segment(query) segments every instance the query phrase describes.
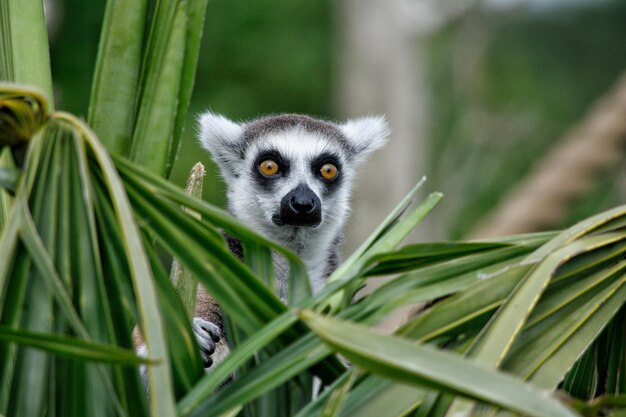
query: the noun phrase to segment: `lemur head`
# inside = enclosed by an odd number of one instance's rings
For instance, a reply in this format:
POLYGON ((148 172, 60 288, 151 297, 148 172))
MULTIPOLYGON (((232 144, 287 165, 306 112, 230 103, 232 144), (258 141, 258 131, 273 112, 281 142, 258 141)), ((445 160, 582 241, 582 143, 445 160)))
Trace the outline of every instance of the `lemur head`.
POLYGON ((199 135, 202 146, 208 150, 219 167, 228 188, 229 209, 238 218, 249 226, 284 245, 292 246, 293 241, 299 240, 301 245, 313 236, 335 239, 345 221, 349 208, 348 202, 350 190, 358 168, 369 154, 384 145, 388 131, 387 125, 383 117, 366 117, 337 124, 301 115, 284 115, 270 116, 239 124, 207 111, 199 117, 199 135))

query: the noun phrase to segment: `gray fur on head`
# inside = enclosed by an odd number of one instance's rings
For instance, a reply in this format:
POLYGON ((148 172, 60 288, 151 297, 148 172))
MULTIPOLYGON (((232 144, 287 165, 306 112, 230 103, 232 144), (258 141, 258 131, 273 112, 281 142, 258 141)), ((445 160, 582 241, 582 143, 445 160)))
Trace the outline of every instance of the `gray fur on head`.
MULTIPOLYGON (((219 167, 228 189, 229 211, 250 227, 299 254, 306 263, 314 290, 321 289, 328 270, 328 265, 320 260, 333 259, 349 209, 349 195, 358 168, 372 152, 384 145, 389 130, 384 117, 367 117, 349 120, 344 123, 334 123, 306 116, 289 114, 263 117, 246 123, 236 123, 214 113, 206 112, 199 117, 199 136, 202 146, 209 151, 219 167), (299 187, 306 189, 321 202, 321 221, 310 227, 280 224, 276 219, 286 196, 299 187), (259 161, 269 158, 279 158, 285 172, 271 181, 259 174, 259 161), (328 159, 339 167, 340 174, 335 182, 324 181, 319 175, 319 165, 328 159)), ((286 281, 281 283, 281 262, 275 262, 279 293, 284 293, 286 281)))

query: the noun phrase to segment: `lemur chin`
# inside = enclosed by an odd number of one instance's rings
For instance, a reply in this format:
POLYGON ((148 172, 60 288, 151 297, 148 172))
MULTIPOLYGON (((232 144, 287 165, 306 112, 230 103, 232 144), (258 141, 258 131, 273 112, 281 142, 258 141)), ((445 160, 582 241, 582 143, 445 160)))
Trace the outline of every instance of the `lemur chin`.
MULTIPOLYGON (((305 262, 314 293, 322 288, 326 279, 340 263, 339 248, 342 238, 342 230, 349 212, 349 196, 359 167, 371 153, 384 145, 388 132, 387 122, 381 117, 367 117, 335 123, 301 115, 288 114, 264 117, 244 123, 237 123, 208 111, 198 118, 200 144, 208 150, 219 167, 227 187, 228 209, 237 218, 249 227, 298 254, 305 262)), ((200 345, 206 368, 221 360, 228 352, 218 311, 213 300, 201 290, 193 328, 200 345)), ((276 293, 285 302, 287 294, 288 267, 282 257, 274 256, 276 293)))

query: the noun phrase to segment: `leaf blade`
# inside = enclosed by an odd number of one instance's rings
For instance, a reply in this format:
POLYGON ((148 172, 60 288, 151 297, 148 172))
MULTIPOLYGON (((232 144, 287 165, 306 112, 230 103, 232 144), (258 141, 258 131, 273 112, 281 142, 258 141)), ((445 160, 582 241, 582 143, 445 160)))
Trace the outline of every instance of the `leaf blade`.
POLYGON ((488 402, 513 411, 540 417, 573 417, 577 415, 560 403, 514 378, 471 363, 456 356, 423 346, 418 346, 399 338, 374 334, 365 327, 316 315, 311 312, 303 311, 298 314, 321 338, 355 363, 370 371, 401 381, 416 385, 424 385, 488 402))

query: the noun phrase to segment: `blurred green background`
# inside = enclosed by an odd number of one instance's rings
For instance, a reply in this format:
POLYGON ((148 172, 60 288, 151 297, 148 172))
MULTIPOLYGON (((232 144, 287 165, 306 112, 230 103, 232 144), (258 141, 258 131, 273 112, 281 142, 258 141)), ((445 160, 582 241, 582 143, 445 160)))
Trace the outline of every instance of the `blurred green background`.
MULTIPOLYGON (((469 231, 478 219, 499 203, 509 189, 528 173, 542 156, 572 127, 581 121, 597 99, 611 90, 626 67, 626 1, 589 1, 578 7, 569 6, 564 2, 540 13, 514 13, 501 15, 488 20, 480 17, 468 24, 469 28, 451 27, 434 37, 432 45, 432 74, 435 122, 433 127, 432 170, 436 182, 445 182, 452 167, 461 172, 453 188, 460 197, 444 233, 454 237, 461 237, 469 231), (471 48, 462 37, 480 26, 482 57, 469 68, 455 68, 466 72, 463 76, 454 75, 455 65, 452 51, 459 43, 471 48)), ((554 227, 564 227, 583 217, 626 202, 623 147, 621 161, 600 171, 590 190, 569 202, 569 210, 554 227)))
MULTIPOLYGON (((267 113, 298 112, 330 117, 331 14, 329 2, 292 1, 288 0, 231 2, 223 0, 212 0, 209 4, 194 93, 179 157, 172 174, 172 180, 183 186, 191 166, 198 161, 204 162, 208 172, 205 188, 205 199, 222 206, 225 201, 223 188, 207 153, 198 146, 195 136, 195 116, 208 108, 237 120, 245 120, 267 113)), ((47 3, 56 9, 51 36, 51 50, 57 107, 86 117, 93 69, 95 62, 105 1, 58 0, 47 3)))
MULTIPOLYGON (((199 66, 184 141, 171 179, 182 185, 192 164, 201 160, 208 168, 204 199, 224 205, 223 187, 207 154, 196 145, 194 116, 208 108, 238 121, 269 113, 298 112, 334 119, 354 116, 349 100, 376 87, 388 91, 384 99, 373 99, 372 108, 355 105, 362 113, 388 113, 393 131, 396 109, 401 108, 407 119, 426 120, 414 132, 398 129, 405 138, 390 137, 397 143, 420 142, 419 152, 409 145, 405 149, 418 153, 415 164, 394 164, 393 154, 373 173, 389 183, 413 184, 421 175, 429 175, 428 190, 442 190, 447 197, 422 239, 463 238, 507 198, 508 194, 564 136, 574 126, 583 121, 597 99, 609 93, 626 67, 626 1, 440 1, 401 0, 333 1, 273 0, 245 1, 210 0, 199 66), (399 65, 406 67, 410 78, 413 65, 416 83, 394 86, 393 70, 399 65), (372 39, 384 39, 392 30, 398 38, 377 49, 358 30, 371 31, 372 39), (420 100, 427 98, 418 108, 394 102, 396 95, 409 94, 420 100), (371 22, 364 19, 366 8, 373 9, 371 22), (370 64, 380 68, 365 78, 370 64), (399 56, 412 58, 403 64, 395 63, 399 56), (386 14, 386 20, 377 23, 376 16, 386 14), (362 57, 355 44, 363 43, 362 57)), ((49 0, 47 4, 57 107, 85 117, 105 1, 49 0)), ((557 228, 626 200, 624 146, 617 160, 595 169, 586 190, 568 198, 566 211, 540 227, 557 228)), ((400 197, 369 193, 366 184, 357 189, 355 206, 384 201, 385 212, 400 197)), ((367 235, 374 226, 359 220, 351 226, 367 235)), ((370 215, 374 224, 383 214, 370 215)))

